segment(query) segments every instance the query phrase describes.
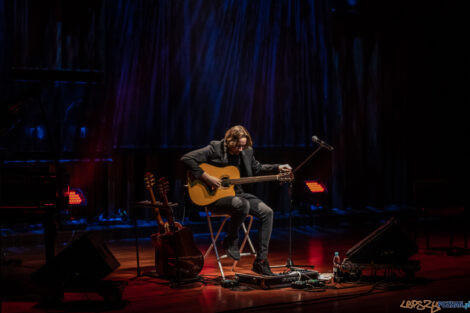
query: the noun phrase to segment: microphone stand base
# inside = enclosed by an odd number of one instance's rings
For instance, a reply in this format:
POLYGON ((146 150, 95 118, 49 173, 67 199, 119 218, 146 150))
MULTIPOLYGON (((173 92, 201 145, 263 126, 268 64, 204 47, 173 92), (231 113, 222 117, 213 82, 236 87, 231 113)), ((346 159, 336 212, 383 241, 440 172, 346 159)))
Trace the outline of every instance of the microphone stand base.
POLYGON ((287 258, 286 264, 284 265, 274 265, 269 267, 274 268, 283 268, 283 267, 287 268, 291 270, 306 270, 303 268, 315 268, 315 266, 311 265, 294 265, 294 264, 291 259, 292 258, 287 258))

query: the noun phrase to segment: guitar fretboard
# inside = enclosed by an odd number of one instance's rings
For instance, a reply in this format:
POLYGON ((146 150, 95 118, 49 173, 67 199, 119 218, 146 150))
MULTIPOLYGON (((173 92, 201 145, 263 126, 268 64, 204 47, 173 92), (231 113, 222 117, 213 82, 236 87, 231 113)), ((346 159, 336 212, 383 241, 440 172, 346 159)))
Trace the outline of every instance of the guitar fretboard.
POLYGON ((227 179, 227 182, 230 184, 243 184, 250 183, 263 182, 268 181, 279 180, 279 175, 268 175, 266 176, 244 177, 243 178, 231 179, 227 179))

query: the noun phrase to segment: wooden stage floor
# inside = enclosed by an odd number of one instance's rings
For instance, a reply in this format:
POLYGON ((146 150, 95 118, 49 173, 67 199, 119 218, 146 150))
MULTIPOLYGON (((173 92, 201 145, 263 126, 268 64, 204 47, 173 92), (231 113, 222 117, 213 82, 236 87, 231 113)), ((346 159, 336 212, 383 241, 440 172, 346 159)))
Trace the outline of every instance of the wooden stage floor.
MULTIPOLYGON (((365 281, 358 283, 331 284, 327 289, 298 290, 290 287, 265 290, 243 285, 231 289, 221 287, 218 281, 219 274, 213 254, 206 260, 202 275, 207 281, 207 285, 195 283, 172 288, 167 281, 145 276, 137 277, 135 241, 131 239, 108 241, 108 246, 122 265, 106 279, 126 281, 127 285, 124 290, 122 304, 116 307, 107 307, 99 295, 92 293, 66 293, 64 302, 54 307, 42 307, 38 305, 36 291, 29 279, 29 274, 44 262, 42 246, 24 247, 17 245, 7 247, 8 257, 21 260, 21 264, 13 262, 2 267, 2 312, 9 313, 32 312, 95 312, 110 311, 126 313, 171 312, 363 312, 412 312, 418 310, 399 307, 404 300, 461 301, 465 303, 470 300, 470 255, 450 256, 438 251, 423 251, 424 239, 418 235, 419 253, 411 258, 421 261, 421 269, 417 274, 417 279, 412 283, 384 281, 382 273, 378 273, 379 278, 374 281, 365 281)), ((364 227, 332 230, 309 227, 296 228, 293 233, 293 261, 297 264, 314 265, 316 270, 322 273, 331 272, 333 254, 337 250, 342 258, 348 249, 375 229, 376 225, 364 227)), ((271 265, 285 264, 288 253, 288 229, 274 229, 269 258, 271 265)), ((150 239, 140 238, 139 242, 140 262, 143 272, 153 271, 154 253, 150 239)), ((246 257, 241 260, 237 271, 250 273, 253 257, 246 257)), ((431 243, 436 246, 444 246, 448 244, 448 237, 444 234, 434 234, 431 243)), ((208 233, 195 236, 200 249, 204 251, 209 243, 208 233)), ((226 275, 234 275, 230 271, 231 260, 224 259, 226 275)), ((454 244, 463 248, 463 238, 458 236, 454 244)), ((256 240, 256 233, 251 237, 256 240)), ((6 237, 6 244, 10 243, 6 237)), ((431 308, 424 311, 431 312, 431 308)), ((286 269, 277 269, 278 272, 286 269)))

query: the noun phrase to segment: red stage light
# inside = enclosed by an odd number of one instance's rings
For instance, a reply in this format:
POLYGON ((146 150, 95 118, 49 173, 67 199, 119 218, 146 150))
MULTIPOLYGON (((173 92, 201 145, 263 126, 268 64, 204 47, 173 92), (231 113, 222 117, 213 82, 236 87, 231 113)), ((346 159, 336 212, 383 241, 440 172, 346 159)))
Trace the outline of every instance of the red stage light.
POLYGON ((76 188, 74 188, 70 190, 68 194, 69 198, 69 205, 86 205, 86 200, 83 193, 80 189, 76 188))
POLYGON ((325 188, 322 184, 316 181, 310 180, 306 180, 305 183, 309 190, 313 193, 320 193, 325 192, 326 189, 325 188))

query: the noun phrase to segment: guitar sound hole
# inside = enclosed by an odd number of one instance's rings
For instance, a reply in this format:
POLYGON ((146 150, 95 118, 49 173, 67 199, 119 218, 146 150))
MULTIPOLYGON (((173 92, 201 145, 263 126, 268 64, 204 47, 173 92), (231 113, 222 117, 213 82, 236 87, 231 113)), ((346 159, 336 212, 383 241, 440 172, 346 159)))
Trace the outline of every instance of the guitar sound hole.
POLYGON ((228 182, 229 177, 227 176, 222 176, 221 179, 222 183, 221 181, 221 186, 224 188, 226 188, 230 186, 229 181, 228 182))

